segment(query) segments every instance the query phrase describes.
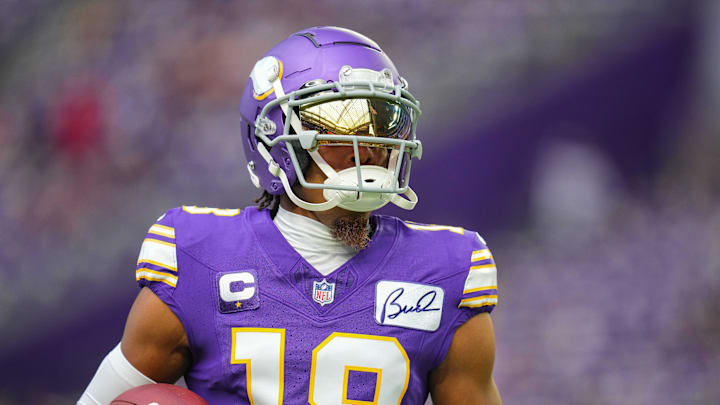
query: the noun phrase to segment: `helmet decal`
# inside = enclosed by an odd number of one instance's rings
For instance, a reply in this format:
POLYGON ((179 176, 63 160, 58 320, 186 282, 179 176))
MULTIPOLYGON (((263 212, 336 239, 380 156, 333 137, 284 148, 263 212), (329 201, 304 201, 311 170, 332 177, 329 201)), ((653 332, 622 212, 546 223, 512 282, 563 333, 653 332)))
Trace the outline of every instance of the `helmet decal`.
POLYGON ((282 79, 282 62, 276 58, 271 56, 267 56, 258 61, 251 72, 250 77, 253 87, 253 95, 256 100, 264 100, 268 95, 272 94, 274 90, 272 82, 278 79, 282 79))

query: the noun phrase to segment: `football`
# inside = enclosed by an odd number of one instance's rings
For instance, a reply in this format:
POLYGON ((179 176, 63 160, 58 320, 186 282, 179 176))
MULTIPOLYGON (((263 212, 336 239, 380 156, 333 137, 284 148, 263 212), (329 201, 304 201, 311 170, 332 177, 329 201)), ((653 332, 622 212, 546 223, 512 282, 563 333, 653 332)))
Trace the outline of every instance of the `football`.
POLYGON ((109 405, 209 405, 205 400, 195 393, 185 388, 179 386, 168 384, 149 384, 133 388, 121 394, 112 401, 109 405))

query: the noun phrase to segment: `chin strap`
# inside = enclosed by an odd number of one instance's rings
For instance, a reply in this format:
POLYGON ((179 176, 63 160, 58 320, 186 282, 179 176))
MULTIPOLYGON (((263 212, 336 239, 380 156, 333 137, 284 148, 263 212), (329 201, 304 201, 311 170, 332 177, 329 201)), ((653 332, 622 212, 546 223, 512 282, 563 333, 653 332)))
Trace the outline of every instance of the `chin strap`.
POLYGON ((268 162, 268 171, 275 177, 279 177, 284 187, 285 192, 293 203, 302 208, 312 211, 324 211, 336 207, 340 202, 340 198, 335 198, 323 203, 310 203, 299 198, 293 191, 286 174, 274 160, 263 143, 259 142, 258 145, 258 151, 266 162, 268 162))
POLYGON ((327 178, 337 177, 338 173, 328 164, 320 154, 317 149, 313 150, 308 150, 308 153, 310 156, 327 178))
POLYGON ((416 205, 418 201, 418 197, 416 193, 409 187, 405 193, 401 194, 393 194, 390 201, 393 204, 403 209, 408 210, 412 210, 416 205), (408 198, 403 198, 402 195, 406 196, 408 198))
POLYGON ((293 203, 302 208, 312 211, 325 211, 333 208, 339 205, 341 201, 340 197, 338 196, 327 201, 323 203, 311 203, 303 200, 298 197, 293 191, 288 181, 287 176, 284 171, 280 170, 280 177, 284 187, 287 195, 293 203))

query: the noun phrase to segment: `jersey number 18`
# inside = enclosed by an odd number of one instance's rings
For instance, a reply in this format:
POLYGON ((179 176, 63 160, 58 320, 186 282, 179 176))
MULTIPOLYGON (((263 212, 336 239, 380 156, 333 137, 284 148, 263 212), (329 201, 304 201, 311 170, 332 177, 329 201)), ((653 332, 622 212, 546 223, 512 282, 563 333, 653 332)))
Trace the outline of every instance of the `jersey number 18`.
MULTIPOLYGON (((313 350, 308 403, 315 405, 328 405, 341 403, 352 404, 364 404, 369 402, 348 399, 348 380, 351 371, 356 371, 376 374, 376 380, 374 398, 371 403, 381 405, 399 404, 407 389, 409 378, 409 357, 396 338, 391 337, 334 332, 313 350)), ((247 380, 247 395, 253 405, 274 405, 283 403, 285 336, 285 329, 259 328, 232 328, 232 341, 231 364, 245 364, 247 380)))

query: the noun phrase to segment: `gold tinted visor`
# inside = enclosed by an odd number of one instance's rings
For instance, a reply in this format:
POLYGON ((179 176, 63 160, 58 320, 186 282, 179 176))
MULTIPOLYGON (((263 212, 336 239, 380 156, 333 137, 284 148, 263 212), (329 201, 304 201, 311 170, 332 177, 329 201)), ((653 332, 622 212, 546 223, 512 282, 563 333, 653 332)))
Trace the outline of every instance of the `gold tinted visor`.
MULTIPOLYGON (((303 129, 316 131, 320 134, 366 136, 406 140, 412 136, 412 113, 406 106, 383 99, 363 98, 355 98, 353 99, 343 99, 304 105, 299 107, 299 114, 303 129)), ((331 141, 332 144, 343 144, 343 142, 331 141)))

